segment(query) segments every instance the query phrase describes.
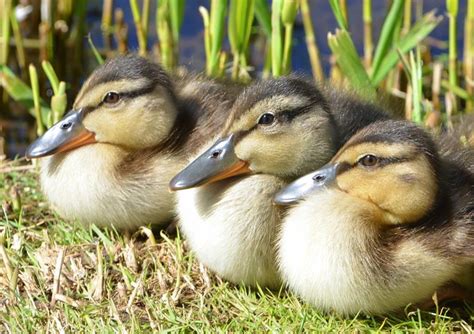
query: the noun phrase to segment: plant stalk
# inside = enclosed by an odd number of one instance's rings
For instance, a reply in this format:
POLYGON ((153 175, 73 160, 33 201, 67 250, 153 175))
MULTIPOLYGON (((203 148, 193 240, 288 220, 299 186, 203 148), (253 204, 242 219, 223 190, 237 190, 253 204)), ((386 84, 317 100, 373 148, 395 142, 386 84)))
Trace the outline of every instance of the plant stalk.
POLYGON ((324 73, 322 68, 320 55, 315 36, 314 29, 312 21, 310 8, 308 0, 301 0, 300 4, 301 8, 301 12, 305 33, 305 37, 309 56, 312 70, 313 78, 318 81, 324 81, 324 73))

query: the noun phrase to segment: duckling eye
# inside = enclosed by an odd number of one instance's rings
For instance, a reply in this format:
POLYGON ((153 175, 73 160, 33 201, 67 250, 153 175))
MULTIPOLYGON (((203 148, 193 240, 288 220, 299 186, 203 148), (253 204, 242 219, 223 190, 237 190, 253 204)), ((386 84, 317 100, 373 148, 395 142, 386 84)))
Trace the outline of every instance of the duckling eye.
POLYGON ((113 104, 117 103, 120 99, 120 95, 118 93, 114 92, 108 92, 103 99, 103 102, 109 104, 113 104))
POLYGON ((375 156, 371 154, 368 154, 359 159, 359 161, 357 162, 366 167, 370 167, 375 166, 378 162, 378 158, 375 156))
POLYGON ((269 125, 273 123, 275 119, 275 116, 271 113, 263 113, 265 114, 261 115, 258 121, 258 124, 261 125, 269 125))

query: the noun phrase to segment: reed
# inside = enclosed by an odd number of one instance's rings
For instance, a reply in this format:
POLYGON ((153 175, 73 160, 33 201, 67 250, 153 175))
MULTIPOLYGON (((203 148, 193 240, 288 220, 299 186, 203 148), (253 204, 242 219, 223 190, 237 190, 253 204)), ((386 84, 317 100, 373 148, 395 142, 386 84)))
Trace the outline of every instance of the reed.
POLYGON ((234 80, 238 80, 247 81, 251 79, 247 71, 247 53, 252 25, 253 26, 255 2, 254 0, 244 1, 234 0, 230 0, 228 27, 228 35, 232 53, 233 55, 232 78, 234 80))
POLYGON ((113 4, 113 0, 104 0, 102 10, 101 31, 102 29, 104 47, 106 51, 110 51, 112 47, 112 20, 113 4))
POLYGON ((469 95, 469 98, 466 102, 466 112, 470 113, 474 112, 474 103, 471 101, 474 96, 474 0, 468 0, 465 20, 464 27, 464 78, 467 91, 469 95))
MULTIPOLYGON (((457 47, 456 43, 457 37, 457 27, 456 29, 457 22, 458 8, 459 4, 458 0, 447 0, 446 5, 448 13, 449 23, 449 67, 448 71, 449 75, 449 83, 451 87, 457 87, 457 47)), ((454 97, 454 93, 455 92, 451 91, 453 94, 452 109, 455 113, 457 109, 457 102, 454 97)))
POLYGON ((10 16, 11 27, 13 34, 15 43, 17 59, 19 67, 22 72, 25 72, 26 66, 26 59, 25 50, 23 42, 23 38, 20 29, 16 16, 13 11, 11 11, 10 16))
POLYGON ((299 5, 298 0, 284 0, 282 7, 282 21, 284 28, 285 33, 283 50, 282 71, 284 74, 288 74, 291 69, 292 40, 293 36, 293 28, 299 5))
POLYGON ((3 0, 2 9, 3 9, 1 13, 2 18, 1 23, 2 23, 1 27, 2 47, 0 51, 0 65, 6 65, 8 62, 9 52, 10 48, 9 44, 10 38, 10 13, 12 12, 11 5, 12 4, 11 0, 3 0))
POLYGON ((314 29, 311 16, 310 8, 308 0, 301 0, 300 4, 304 27, 307 47, 312 69, 313 78, 318 81, 324 81, 325 77, 322 66, 320 54, 318 46, 316 42, 316 38, 314 33, 314 29))
POLYGON ((58 77, 52 65, 46 61, 42 61, 42 67, 50 83, 53 90, 53 95, 51 101, 52 123, 46 125, 49 127, 60 120, 64 114, 66 110, 67 106, 66 85, 65 81, 59 81, 58 77))
POLYGON ((283 51, 282 24, 281 19, 281 15, 283 0, 273 0, 272 5, 271 23, 272 23, 271 45, 272 55, 272 72, 273 76, 277 77, 283 75, 282 69, 283 61, 282 57, 283 51))
POLYGON ((224 31, 225 19, 227 8, 227 1, 211 0, 211 5, 210 14, 203 6, 199 9, 203 19, 205 33, 206 63, 206 73, 210 76, 219 77, 217 76, 222 76, 224 71, 222 57, 224 57, 221 49, 224 36, 224 31))
POLYGON ((373 44, 373 40, 372 31, 373 30, 372 23, 372 0, 363 0, 363 11, 364 33, 364 63, 367 70, 371 68, 372 64, 372 56, 374 48, 373 44))
POLYGON ((255 16, 263 33, 266 36, 265 54, 264 64, 262 72, 262 78, 269 78, 271 74, 272 68, 272 48, 271 46, 272 32, 271 13, 268 4, 265 0, 255 0, 255 16))
POLYGON ((142 18, 142 13, 141 13, 139 8, 138 1, 136 0, 130 0, 130 6, 133 17, 135 27, 138 41, 139 49, 139 54, 143 56, 145 56, 147 52, 147 36, 144 29, 142 18))
POLYGON ((38 76, 36 68, 33 64, 30 64, 29 67, 30 80, 31 84, 33 97, 34 107, 34 113, 36 118, 37 130, 37 135, 40 136, 44 133, 45 129, 45 123, 41 113, 39 86, 38 76))
POLYGON ((156 22, 157 33, 159 38, 160 44, 160 50, 161 62, 164 67, 169 70, 173 70, 176 64, 174 54, 174 50, 172 32, 170 20, 170 3, 173 1, 163 0, 158 3, 157 9, 156 22))

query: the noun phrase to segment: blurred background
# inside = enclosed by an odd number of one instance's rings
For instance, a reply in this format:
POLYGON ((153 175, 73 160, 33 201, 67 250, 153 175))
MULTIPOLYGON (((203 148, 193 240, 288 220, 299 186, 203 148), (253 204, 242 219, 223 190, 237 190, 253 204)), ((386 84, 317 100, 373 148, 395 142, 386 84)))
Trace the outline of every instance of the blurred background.
POLYGON ((283 75, 294 71, 314 76, 316 80, 332 80, 335 84, 348 85, 369 92, 383 90, 396 97, 404 104, 407 117, 432 127, 448 122, 452 114, 472 110, 471 76, 474 50, 469 32, 474 22, 473 1, 416 0, 336 1, 318 0, 309 1, 289 0, 266 1, 185 0, 110 0, 106 1, 66 0, 0 0, 0 156, 11 158, 22 156, 29 142, 42 131, 39 123, 44 123, 45 128, 54 123, 71 104, 82 83, 101 60, 126 52, 136 52, 162 62, 169 71, 185 69, 247 82, 253 78, 283 75), (358 59, 349 50, 353 45, 358 59), (274 62, 281 55, 280 61, 274 62))

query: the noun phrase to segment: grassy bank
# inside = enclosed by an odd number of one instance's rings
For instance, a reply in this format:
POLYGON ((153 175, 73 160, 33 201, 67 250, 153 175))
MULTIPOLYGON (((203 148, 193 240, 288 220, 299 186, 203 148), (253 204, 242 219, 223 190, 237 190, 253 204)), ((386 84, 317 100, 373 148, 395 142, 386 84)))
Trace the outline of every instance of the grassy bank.
POLYGON ((100 230, 94 227, 87 228, 61 219, 47 205, 38 188, 37 175, 33 167, 9 163, 0 174, 0 187, 5 190, 3 194, 3 211, 0 225, 5 226, 2 238, 0 269, 0 332, 24 333, 63 332, 117 332, 126 333, 156 331, 212 331, 217 330, 236 332, 286 331, 291 332, 339 332, 400 331, 471 332, 474 321, 474 306, 463 305, 456 308, 438 307, 430 311, 406 310, 400 314, 386 317, 370 317, 363 315, 346 318, 333 314, 322 313, 285 291, 256 291, 224 282, 199 264, 180 237, 156 233, 152 236, 147 228, 131 236, 124 236, 112 230, 100 230))

